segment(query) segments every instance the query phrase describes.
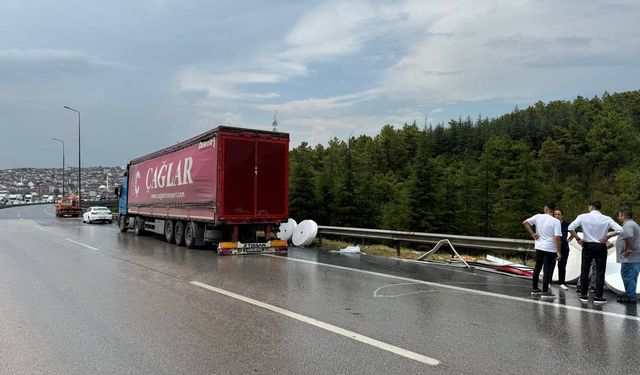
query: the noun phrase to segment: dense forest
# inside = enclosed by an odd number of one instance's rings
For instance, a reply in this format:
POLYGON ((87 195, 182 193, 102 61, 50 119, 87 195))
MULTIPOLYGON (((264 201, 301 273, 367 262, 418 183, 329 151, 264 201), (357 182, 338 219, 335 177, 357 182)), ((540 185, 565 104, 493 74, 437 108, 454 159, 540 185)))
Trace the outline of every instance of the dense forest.
POLYGON ((613 215, 622 206, 640 208, 640 91, 604 95, 590 99, 579 97, 572 101, 539 102, 526 109, 519 109, 497 118, 458 119, 425 128, 406 123, 401 129, 386 124, 375 137, 361 135, 347 140, 332 139, 326 146, 303 143, 290 152, 290 216, 298 220, 311 218, 322 225, 329 225, 513 238, 526 238, 521 222, 531 215, 541 212, 545 202, 552 201, 564 210, 567 222, 587 210, 587 200, 596 199, 603 201, 603 213, 613 215))

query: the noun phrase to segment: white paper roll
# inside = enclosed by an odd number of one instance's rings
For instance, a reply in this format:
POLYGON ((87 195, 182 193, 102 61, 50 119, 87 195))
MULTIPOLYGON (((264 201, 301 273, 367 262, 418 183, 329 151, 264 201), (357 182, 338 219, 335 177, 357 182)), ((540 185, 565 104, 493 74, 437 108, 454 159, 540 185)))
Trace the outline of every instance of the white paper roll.
POLYGON ((292 241, 295 246, 299 246, 303 247, 311 244, 315 238, 317 234, 318 228, 317 224, 312 220, 304 220, 296 226, 292 237, 292 241))
POLYGON ((286 223, 281 223, 279 227, 279 231, 278 232, 277 237, 282 240, 289 241, 291 238, 294 232, 297 225, 297 222, 293 219, 291 218, 290 217, 286 223))

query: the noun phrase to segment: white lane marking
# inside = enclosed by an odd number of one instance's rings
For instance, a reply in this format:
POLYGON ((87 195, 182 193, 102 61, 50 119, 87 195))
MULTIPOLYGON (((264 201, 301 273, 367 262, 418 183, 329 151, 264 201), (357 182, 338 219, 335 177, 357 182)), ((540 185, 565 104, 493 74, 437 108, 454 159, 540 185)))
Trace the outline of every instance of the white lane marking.
POLYGON ((573 311, 583 312, 592 314, 619 318, 636 321, 640 322, 640 317, 610 312, 601 311, 585 308, 573 306, 538 300, 524 298, 477 290, 439 283, 420 280, 399 276, 391 275, 375 272, 322 263, 311 261, 286 257, 267 254, 261 255, 279 259, 304 263, 345 270, 377 276, 433 286, 480 295, 527 303, 543 305, 555 307, 573 311))
POLYGON ((47 207, 44 207, 43 210, 44 213, 50 216, 54 216, 54 214, 48 211, 47 212, 47 207))
POLYGON ((87 248, 95 251, 99 251, 99 249, 83 243, 76 241, 72 239, 67 238, 66 240, 68 241, 76 244, 87 248))
POLYGON ((439 360, 422 355, 399 347, 376 340, 336 326, 272 305, 256 300, 222 289, 215 287, 196 281, 191 281, 190 284, 248 303, 253 305, 300 321, 317 327, 381 349, 419 362, 434 366, 440 364, 439 360))
POLYGON ((19 211, 18 209, 17 214, 20 219, 20 220, 24 220, 21 215, 20 209, 19 211))

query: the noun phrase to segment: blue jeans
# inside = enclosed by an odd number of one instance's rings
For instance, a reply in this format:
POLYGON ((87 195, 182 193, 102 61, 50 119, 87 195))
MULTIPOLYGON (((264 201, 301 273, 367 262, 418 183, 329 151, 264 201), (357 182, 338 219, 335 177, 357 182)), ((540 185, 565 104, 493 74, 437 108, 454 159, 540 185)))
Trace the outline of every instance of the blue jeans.
POLYGON ((640 263, 621 263, 621 274, 624 284, 626 296, 630 299, 635 300, 636 298, 636 292, 638 276, 640 273, 640 263))

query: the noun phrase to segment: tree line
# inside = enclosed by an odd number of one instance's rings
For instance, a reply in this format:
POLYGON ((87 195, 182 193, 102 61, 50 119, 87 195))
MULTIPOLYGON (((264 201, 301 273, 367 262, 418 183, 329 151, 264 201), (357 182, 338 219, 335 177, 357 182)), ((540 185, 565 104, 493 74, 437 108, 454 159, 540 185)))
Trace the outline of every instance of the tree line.
POLYGON ((305 142, 290 151, 290 181, 289 204, 290 216, 298 220, 311 218, 321 225, 330 225, 511 238, 526 238, 521 223, 524 219, 541 211, 545 202, 552 201, 564 210, 567 221, 586 211, 587 200, 598 199, 603 202, 603 212, 613 216, 619 207, 640 207, 640 90, 638 90, 566 101, 538 102, 523 110, 515 108, 512 112, 496 118, 459 119, 423 128, 413 123, 398 128, 386 124, 375 137, 362 135, 344 140, 334 138, 326 145, 312 146, 305 142))

